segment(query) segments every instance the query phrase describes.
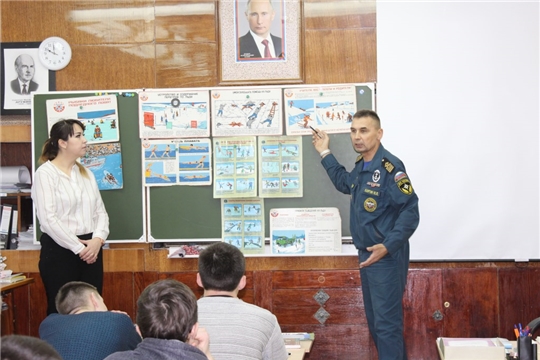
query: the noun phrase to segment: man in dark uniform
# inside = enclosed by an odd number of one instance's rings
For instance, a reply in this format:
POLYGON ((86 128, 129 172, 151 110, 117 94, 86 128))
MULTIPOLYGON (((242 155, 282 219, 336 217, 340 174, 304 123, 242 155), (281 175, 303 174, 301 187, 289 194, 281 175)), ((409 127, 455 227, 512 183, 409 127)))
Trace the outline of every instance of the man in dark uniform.
POLYGON ((239 58, 256 59, 260 59, 283 58, 283 47, 281 38, 270 34, 270 28, 275 16, 275 12, 270 0, 248 0, 247 7, 245 14, 251 30, 238 39, 239 43, 239 58))
POLYGON ((385 149, 381 143, 383 133, 378 115, 372 110, 360 110, 354 115, 351 125, 351 138, 354 150, 359 154, 354 168, 350 173, 338 162, 329 149, 329 139, 326 133, 318 130, 313 133, 313 145, 322 157, 322 164, 337 190, 343 193, 351 195, 350 216, 350 228, 354 244, 358 250, 364 306, 369 328, 378 352, 378 360, 403 360, 407 359, 403 333, 403 316, 402 299, 405 288, 409 262, 409 239, 416 229, 419 222, 418 197, 414 191, 403 164, 398 158, 385 149))

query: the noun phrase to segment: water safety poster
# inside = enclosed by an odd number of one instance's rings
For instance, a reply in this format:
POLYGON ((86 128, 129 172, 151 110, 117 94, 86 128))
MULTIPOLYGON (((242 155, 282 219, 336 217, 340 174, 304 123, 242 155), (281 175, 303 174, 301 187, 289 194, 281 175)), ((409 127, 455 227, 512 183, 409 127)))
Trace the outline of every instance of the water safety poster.
POLYGON ((139 98, 139 130, 140 138, 144 139, 169 138, 185 138, 210 137, 209 118, 209 90, 168 89, 166 90, 147 90, 138 94, 139 98))
POLYGON ((221 199, 222 225, 222 240, 238 248, 245 254, 265 254, 265 242, 264 233, 265 229, 264 220, 264 204, 263 199, 257 198, 250 199, 221 199))
POLYGON ((119 125, 117 99, 117 95, 104 95, 100 96, 96 96, 56 99, 52 99, 46 100, 46 107, 48 127, 48 133, 56 122, 62 119, 77 119, 85 126, 84 135, 89 144, 103 143, 119 141, 119 125))
POLYGON ((164 139, 160 140, 144 140, 142 143, 142 148, 144 163, 144 186, 196 185, 210 185, 212 182, 212 147, 210 139, 164 139))
POLYGON ((255 136, 241 137, 213 138, 214 154, 214 185, 213 198, 222 198, 257 197, 257 141, 255 136))
POLYGON ((350 125, 357 109, 366 109, 375 110, 375 86, 372 82, 363 84, 350 84, 313 86, 313 85, 283 89, 286 130, 286 135, 312 135, 312 128, 322 130, 328 133, 346 133, 350 131, 350 125))
POLYGON ((303 197, 302 160, 302 136, 260 136, 258 140, 259 167, 260 171, 259 184, 259 196, 264 198, 277 197, 303 197))

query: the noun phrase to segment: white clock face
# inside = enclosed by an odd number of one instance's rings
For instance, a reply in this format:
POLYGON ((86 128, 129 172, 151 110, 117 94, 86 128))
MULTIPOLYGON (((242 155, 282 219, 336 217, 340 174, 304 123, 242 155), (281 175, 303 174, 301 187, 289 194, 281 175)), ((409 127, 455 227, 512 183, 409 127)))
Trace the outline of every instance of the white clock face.
POLYGON ((39 56, 40 60, 45 67, 51 70, 58 70, 62 69, 68 65, 71 59, 71 49, 68 43, 64 39, 57 37, 51 37, 46 39, 40 44, 39 49, 39 56))

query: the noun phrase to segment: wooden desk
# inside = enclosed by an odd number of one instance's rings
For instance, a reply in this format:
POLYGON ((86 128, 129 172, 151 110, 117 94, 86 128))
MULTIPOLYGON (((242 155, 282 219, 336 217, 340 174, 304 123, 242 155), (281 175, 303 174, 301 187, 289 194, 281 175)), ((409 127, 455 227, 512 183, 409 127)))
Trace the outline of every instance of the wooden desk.
POLYGON ((14 334, 16 330, 14 313, 13 308, 13 296, 12 292, 16 289, 30 284, 34 282, 34 278, 28 278, 21 281, 13 283, 5 284, 0 284, 0 291, 2 299, 1 324, 1 336, 5 335, 14 334))

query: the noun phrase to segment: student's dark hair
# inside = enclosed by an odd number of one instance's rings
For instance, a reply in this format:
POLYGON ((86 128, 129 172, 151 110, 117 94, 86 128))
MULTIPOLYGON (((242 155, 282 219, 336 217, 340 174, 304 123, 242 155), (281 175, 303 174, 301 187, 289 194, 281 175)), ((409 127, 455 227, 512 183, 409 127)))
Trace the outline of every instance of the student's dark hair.
POLYGON ((62 360, 62 358, 56 350, 48 343, 36 337, 20 335, 9 335, 3 336, 0 340, 1 344, 1 351, 0 360, 62 360))
POLYGON ((379 129, 381 124, 381 123, 380 119, 378 115, 375 111, 367 109, 361 109, 363 110, 359 110, 354 114, 353 118, 360 118, 367 117, 371 118, 377 122, 379 129))
POLYGON ((173 339, 186 342, 193 327, 198 321, 198 313, 197 300, 194 294, 190 288, 184 284, 174 279, 165 279, 153 283, 146 288, 141 294, 137 302, 137 311, 136 320, 143 338, 155 338, 172 340, 173 339))
MULTIPOLYGON (((44 143, 39 161, 41 163, 47 162, 49 160, 53 160, 57 157, 59 150, 59 146, 58 141, 61 140, 68 141, 69 137, 74 136, 74 124, 79 125, 84 132, 85 128, 84 124, 81 121, 74 119, 61 119, 53 125, 50 131, 49 137, 44 143)), ((86 168, 77 162, 76 164, 79 168, 82 175, 87 177, 86 168)))
POLYGON ((198 262, 198 269, 202 284, 205 290, 210 290, 231 291, 235 290, 245 273, 245 258, 243 254, 239 249, 232 245, 224 242, 218 242, 209 246, 200 252, 198 262))
POLYGON ((99 295, 97 288, 92 285, 85 282, 73 281, 63 285, 58 292, 55 298, 55 302, 57 310, 60 314, 71 314, 79 309, 87 306, 89 293, 94 293, 99 295))

